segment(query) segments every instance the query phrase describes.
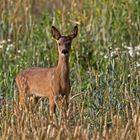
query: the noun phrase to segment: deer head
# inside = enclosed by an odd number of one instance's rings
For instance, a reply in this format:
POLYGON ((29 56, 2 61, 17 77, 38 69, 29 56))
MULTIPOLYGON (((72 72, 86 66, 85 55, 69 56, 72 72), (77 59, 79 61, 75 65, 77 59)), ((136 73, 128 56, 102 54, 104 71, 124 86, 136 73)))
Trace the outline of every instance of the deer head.
POLYGON ((71 47, 72 40, 77 36, 78 31, 78 27, 76 25, 71 32, 66 36, 61 35, 60 32, 55 28, 57 27, 52 26, 52 35, 57 42, 58 49, 59 55, 60 56, 65 57, 69 56, 70 51, 71 47))

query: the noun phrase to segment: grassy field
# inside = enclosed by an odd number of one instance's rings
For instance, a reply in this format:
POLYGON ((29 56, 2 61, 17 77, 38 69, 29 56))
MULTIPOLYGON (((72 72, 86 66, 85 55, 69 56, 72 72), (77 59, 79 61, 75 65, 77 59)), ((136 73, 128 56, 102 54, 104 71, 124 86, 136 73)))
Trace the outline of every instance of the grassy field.
POLYGON ((76 139, 85 140, 91 139, 99 140, 103 139, 108 140, 140 140, 140 81, 139 77, 140 57, 140 0, 81 0, 64 1, 51 0, 48 2, 45 0, 2 0, 0 6, 0 139, 5 140, 46 140, 51 139, 72 140, 76 139), (31 108, 30 103, 27 110, 21 111, 18 115, 13 114, 14 104, 18 95, 15 79, 16 74, 23 69, 36 66, 45 67, 50 67, 56 65, 57 61, 57 53, 56 44, 50 32, 52 25, 55 25, 62 33, 66 34, 76 23, 79 28, 78 37, 73 41, 70 59, 71 75, 70 74, 71 83, 71 92, 70 103, 68 111, 68 116, 64 116, 61 110, 57 112, 57 117, 50 117, 48 109, 49 107, 47 99, 42 99, 35 108, 31 108))

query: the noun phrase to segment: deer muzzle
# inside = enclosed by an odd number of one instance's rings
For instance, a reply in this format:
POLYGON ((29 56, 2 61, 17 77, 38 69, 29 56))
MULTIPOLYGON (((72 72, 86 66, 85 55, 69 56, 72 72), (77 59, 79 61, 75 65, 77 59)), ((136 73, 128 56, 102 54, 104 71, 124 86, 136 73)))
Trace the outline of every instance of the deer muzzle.
POLYGON ((62 55, 63 54, 65 55, 69 53, 67 49, 63 49, 62 51, 62 55))

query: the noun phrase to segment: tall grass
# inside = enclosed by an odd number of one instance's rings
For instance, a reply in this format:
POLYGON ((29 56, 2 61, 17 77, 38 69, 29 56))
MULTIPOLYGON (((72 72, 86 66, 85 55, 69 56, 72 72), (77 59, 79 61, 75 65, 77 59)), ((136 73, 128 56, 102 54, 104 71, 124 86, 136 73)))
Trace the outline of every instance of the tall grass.
POLYGON ((60 2, 53 0, 48 1, 42 0, 12 0, 10 1, 6 0, 1 2, 0 9, 0 82, 0 102, 1 106, 0 117, 0 133, 1 139, 87 139, 140 139, 140 111, 139 107, 140 103, 139 84, 139 69, 138 65, 139 61, 140 29, 140 4, 139 0, 123 0, 119 1, 103 0, 86 0, 81 1, 77 0, 60 2), (48 105, 47 100, 40 101, 39 105, 35 109, 21 112, 16 117, 13 113, 13 102, 17 97, 17 90, 15 82, 15 77, 18 72, 25 68, 34 66, 49 67, 54 66, 57 62, 57 51, 55 42, 50 33, 51 25, 58 27, 63 33, 67 33, 75 24, 78 24, 79 30, 78 36, 73 43, 72 46, 70 61, 71 69, 71 97, 69 109, 69 116, 63 117, 59 112, 57 118, 52 119, 48 112, 48 105), (133 57, 130 53, 130 46, 133 51, 133 57))

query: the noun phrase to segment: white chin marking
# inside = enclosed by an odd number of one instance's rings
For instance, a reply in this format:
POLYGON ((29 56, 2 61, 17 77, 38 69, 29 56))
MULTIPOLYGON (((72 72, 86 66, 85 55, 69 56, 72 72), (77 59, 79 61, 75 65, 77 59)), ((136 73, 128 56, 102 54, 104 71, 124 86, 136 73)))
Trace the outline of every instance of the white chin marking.
POLYGON ((62 57, 65 57, 69 55, 67 54, 62 53, 62 57))
POLYGON ((64 57, 66 55, 62 53, 62 57, 64 57))

